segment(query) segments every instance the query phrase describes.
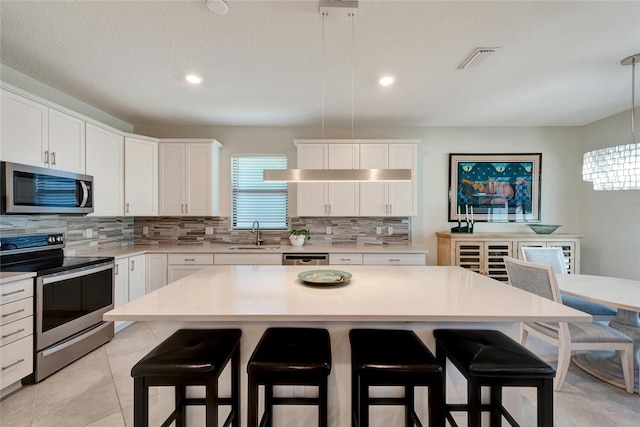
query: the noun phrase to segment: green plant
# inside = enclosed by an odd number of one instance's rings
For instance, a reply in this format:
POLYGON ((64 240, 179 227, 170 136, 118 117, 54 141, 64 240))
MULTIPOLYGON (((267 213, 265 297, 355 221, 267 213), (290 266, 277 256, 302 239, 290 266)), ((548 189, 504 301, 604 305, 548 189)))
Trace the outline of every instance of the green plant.
POLYGON ((308 229, 293 229, 289 231, 290 236, 301 236, 299 235, 305 236, 305 240, 309 240, 310 238, 310 233, 308 229))

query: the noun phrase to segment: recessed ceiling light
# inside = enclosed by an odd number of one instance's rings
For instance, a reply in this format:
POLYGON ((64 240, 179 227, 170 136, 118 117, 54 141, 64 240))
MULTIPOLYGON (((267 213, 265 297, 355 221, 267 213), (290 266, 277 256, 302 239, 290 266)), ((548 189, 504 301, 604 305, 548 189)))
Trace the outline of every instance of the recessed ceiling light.
POLYGON ((185 76, 185 80, 190 83, 193 84, 199 84, 204 80, 199 75, 193 74, 189 74, 185 76))
POLYGON ((383 86, 388 86, 394 83, 395 79, 395 77, 388 75, 384 76, 379 79, 379 84, 383 86))
POLYGON ((224 0, 206 0, 206 4, 209 10, 216 14, 223 15, 227 13, 228 13, 229 9, 228 3, 224 0))

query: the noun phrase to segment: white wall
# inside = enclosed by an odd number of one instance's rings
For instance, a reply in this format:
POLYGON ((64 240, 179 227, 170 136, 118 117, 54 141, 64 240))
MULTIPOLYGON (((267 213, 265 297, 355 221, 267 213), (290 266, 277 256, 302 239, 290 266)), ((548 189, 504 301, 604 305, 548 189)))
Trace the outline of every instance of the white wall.
MULTIPOLYGON (((543 223, 563 224, 557 233, 581 233, 581 149, 579 129, 571 127, 534 128, 522 127, 500 127, 496 128, 378 128, 358 129, 354 131, 354 138, 393 139, 421 139, 418 164, 418 192, 421 199, 418 216, 412 219, 412 240, 414 244, 423 244, 429 251, 428 264, 436 264, 436 231, 447 230, 454 225, 447 222, 448 190, 448 153, 542 153, 541 208, 541 219, 543 223)), ((321 133, 318 128, 261 127, 189 127, 179 128, 157 127, 136 127, 136 133, 157 137, 173 138, 178 137, 192 138, 215 137, 224 145, 221 154, 221 216, 229 216, 230 204, 229 183, 230 179, 229 160, 232 153, 253 153, 276 152, 288 154, 291 166, 295 165, 296 154, 293 139, 318 138, 321 133)), ((478 232, 500 231, 521 232, 531 232, 524 224, 495 224, 481 223, 476 226, 478 232)), ((350 138, 351 129, 325 129, 325 138, 350 138)), ((295 207, 295 198, 289 205, 295 207)))
MULTIPOLYGON (((582 217, 584 238, 582 244, 582 273, 619 277, 640 280, 640 190, 618 191, 593 191, 591 183, 585 182, 582 185, 582 217)), ((581 129, 583 144, 582 152, 624 144, 631 143, 631 114, 630 110, 593 123, 581 129)), ((640 108, 636 108, 636 116, 640 116, 640 108)), ((636 142, 640 130, 636 128, 636 142)))

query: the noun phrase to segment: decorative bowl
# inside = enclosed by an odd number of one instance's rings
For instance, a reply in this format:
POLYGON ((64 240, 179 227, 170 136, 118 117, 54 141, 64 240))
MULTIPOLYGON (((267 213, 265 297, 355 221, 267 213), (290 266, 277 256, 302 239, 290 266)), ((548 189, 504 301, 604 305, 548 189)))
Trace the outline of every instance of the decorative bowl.
POLYGON ((560 227, 562 225, 557 225, 535 224, 527 224, 535 233, 540 234, 549 234, 553 233, 556 229, 560 227))

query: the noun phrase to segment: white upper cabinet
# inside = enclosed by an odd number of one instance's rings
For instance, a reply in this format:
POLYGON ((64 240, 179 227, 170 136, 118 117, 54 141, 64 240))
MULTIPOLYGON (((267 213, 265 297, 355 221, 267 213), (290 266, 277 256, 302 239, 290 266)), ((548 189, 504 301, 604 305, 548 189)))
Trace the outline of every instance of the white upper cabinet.
POLYGON ((219 214, 219 199, 218 195, 219 179, 219 152, 221 144, 214 140, 206 140, 206 142, 195 142, 198 140, 184 140, 190 142, 179 142, 175 140, 161 140, 159 147, 159 215, 188 216, 215 216, 219 214))
POLYGON ((298 169, 412 169, 412 182, 330 183, 297 183, 297 216, 375 216, 379 217, 402 216, 417 216, 417 181, 415 175, 417 168, 417 140, 296 140, 298 169))
POLYGON ((140 137, 125 137, 125 215, 130 216, 157 216, 158 212, 158 144, 156 140, 150 138, 144 139, 140 137))
POLYGON ((122 216, 124 211, 124 140, 123 136, 97 126, 87 123, 86 128, 86 173, 93 176, 94 182, 94 213, 89 215, 100 216, 122 216))
MULTIPOLYGON (((358 183, 297 183, 297 216, 359 216, 359 211, 358 201, 359 187, 358 183)), ((343 144, 309 143, 297 143, 297 169, 358 169, 359 161, 359 144, 343 144)))
POLYGON ((412 182, 360 183, 360 215, 365 216, 417 216, 417 181, 415 177, 417 158, 417 144, 411 143, 370 144, 366 143, 360 146, 360 168, 365 169, 412 169, 412 182))
POLYGON ((18 163, 44 167, 49 166, 45 161, 45 153, 48 149, 48 107, 3 89, 0 107, 1 118, 0 127, 1 131, 0 152, 2 160, 18 163))
POLYGON ((2 88, 1 120, 1 146, 0 153, 2 160, 43 167, 49 167, 72 172, 85 173, 85 122, 82 120, 2 88))
POLYGON ((49 108, 49 127, 48 152, 49 167, 61 170, 81 173, 85 173, 85 121, 53 109, 49 108))

